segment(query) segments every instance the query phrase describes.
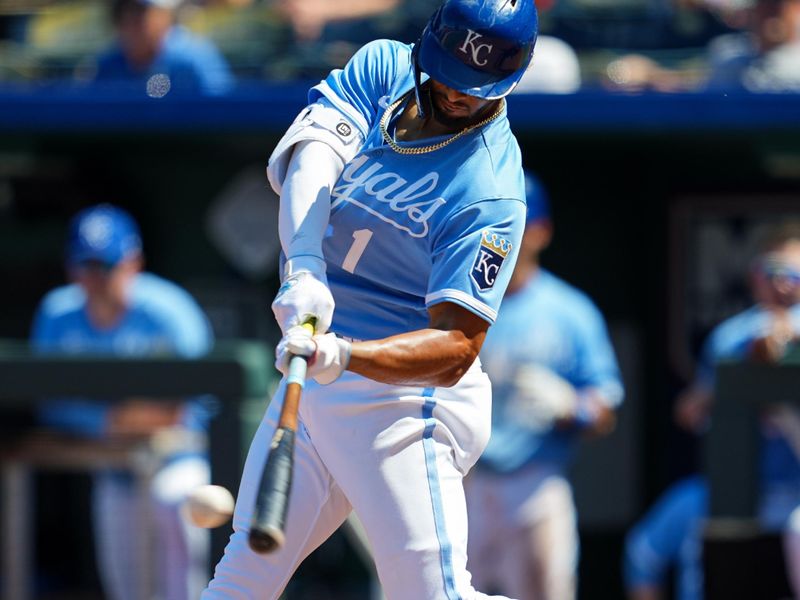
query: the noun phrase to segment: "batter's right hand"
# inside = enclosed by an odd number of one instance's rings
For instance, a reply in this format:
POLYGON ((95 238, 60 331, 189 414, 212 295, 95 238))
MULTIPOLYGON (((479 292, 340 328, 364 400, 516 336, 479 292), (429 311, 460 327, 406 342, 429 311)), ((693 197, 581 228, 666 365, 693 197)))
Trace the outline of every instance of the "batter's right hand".
POLYGON ((284 281, 272 305, 272 309, 283 334, 293 327, 302 323, 312 316, 316 319, 315 331, 319 334, 324 334, 330 328, 334 307, 334 300, 327 284, 324 261, 314 257, 300 257, 286 262, 284 281))
POLYGON ((332 333, 321 335, 312 335, 309 330, 302 326, 296 326, 289 330, 280 341, 276 349, 275 367, 285 375, 289 375, 289 367, 292 356, 307 356, 307 377, 313 377, 319 384, 329 384, 336 380, 348 366, 351 352, 351 344, 345 340, 337 337, 332 333))

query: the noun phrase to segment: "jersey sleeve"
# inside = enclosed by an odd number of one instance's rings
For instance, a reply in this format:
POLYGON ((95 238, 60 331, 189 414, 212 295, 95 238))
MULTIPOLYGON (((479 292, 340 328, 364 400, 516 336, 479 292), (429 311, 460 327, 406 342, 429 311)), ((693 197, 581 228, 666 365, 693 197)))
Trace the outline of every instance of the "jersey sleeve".
POLYGON ((715 365, 717 349, 717 345, 714 334, 713 332, 706 340, 703 345, 697 362, 695 376, 695 384, 705 389, 713 389, 715 382, 715 365))
POLYGON ((577 370, 575 384, 578 389, 585 388, 592 388, 598 390, 602 397, 610 406, 615 407, 622 402, 624 390, 616 357, 603 316, 594 304, 588 301, 579 325, 577 346, 577 370))
POLYGON ((368 133, 375 121, 379 108, 379 100, 388 93, 395 76, 399 58, 405 45, 387 40, 377 40, 362 47, 348 62, 343 69, 335 69, 319 84, 310 90, 308 99, 310 105, 324 96, 358 128, 363 137, 367 137, 368 133))
POLYGON ((443 302, 453 302, 478 315, 490 323, 494 321, 517 258, 525 220, 525 204, 519 200, 507 199, 478 201, 449 216, 434 238, 432 252, 432 267, 425 302, 427 307, 443 302))
POLYGON ((45 308, 45 304, 41 303, 37 308, 33 320, 30 337, 30 343, 32 348, 37 352, 45 352, 50 349, 52 349, 56 342, 53 323, 48 314, 45 308))
POLYGON ((209 322, 204 312, 188 294, 188 293, 181 294, 180 310, 175 310, 166 321, 170 337, 176 355, 186 358, 195 358, 206 354, 211 348, 213 344, 213 333, 209 322))
POLYGON ((740 318, 727 321, 714 329, 703 344, 696 368, 694 384, 705 389, 712 390, 716 383, 716 364, 721 360, 744 360, 754 339, 759 336, 759 329, 747 319, 740 318))

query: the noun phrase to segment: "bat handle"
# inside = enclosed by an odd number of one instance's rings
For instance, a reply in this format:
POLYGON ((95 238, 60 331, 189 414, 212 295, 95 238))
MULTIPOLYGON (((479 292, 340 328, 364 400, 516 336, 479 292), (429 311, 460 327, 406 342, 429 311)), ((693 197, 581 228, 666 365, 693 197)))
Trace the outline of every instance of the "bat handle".
MULTIPOLYGON (((278 424, 278 428, 290 429, 295 432, 297 428, 297 415, 301 393, 305 383, 307 367, 307 357, 294 355, 290 359, 286 382, 287 381, 283 404, 278 424)), ((313 335, 317 318, 311 317, 304 321, 301 325, 313 335)))

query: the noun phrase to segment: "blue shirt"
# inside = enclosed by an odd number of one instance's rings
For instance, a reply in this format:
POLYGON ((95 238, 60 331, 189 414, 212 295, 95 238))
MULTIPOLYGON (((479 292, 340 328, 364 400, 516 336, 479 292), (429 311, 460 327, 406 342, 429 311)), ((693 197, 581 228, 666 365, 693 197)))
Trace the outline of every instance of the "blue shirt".
MULTIPOLYGON (((137 276, 131 286, 129 307, 119 323, 111 329, 98 329, 91 322, 86 311, 86 298, 81 286, 73 284, 58 288, 47 294, 38 307, 34 321, 31 341, 35 350, 41 353, 89 354, 137 357, 177 356, 191 358, 201 356, 210 350, 213 343, 213 336, 206 316, 191 296, 177 285, 151 274, 143 273, 137 276)), ((39 415, 44 425, 90 436, 102 434, 109 405, 103 401, 79 399, 61 399, 45 402, 39 415)), ((200 400, 187 405, 184 425, 194 429, 205 428, 209 412, 200 400)))
POLYGON ((541 365, 570 383, 578 391, 596 389, 614 407, 623 400, 623 388, 616 359, 602 315, 590 299, 584 294, 547 271, 541 270, 519 290, 506 296, 497 320, 489 330, 481 352, 481 360, 492 382, 492 433, 489 443, 480 460, 479 466, 498 472, 511 472, 533 462, 544 462, 560 467, 566 467, 573 457, 577 443, 578 429, 536 431, 525 425, 510 407, 519 391, 516 375, 524 365, 541 365))
MULTIPOLYGON (((757 338, 767 335, 771 327, 770 313, 757 306, 755 306, 726 320, 713 330, 704 344, 698 364, 695 384, 712 391, 715 384, 715 364, 721 360, 745 360, 753 341, 757 338)), ((773 427, 765 423, 761 428, 760 470, 762 493, 769 493, 772 489, 789 488, 800 491, 800 462, 785 437, 773 427)), ((795 333, 800 335, 800 303, 790 309, 790 317, 795 333)))
POLYGON ((670 565, 676 565, 676 600, 701 600, 703 596, 702 543, 702 525, 708 511, 708 489, 705 480, 700 477, 691 477, 676 484, 666 491, 640 522, 631 531, 626 538, 624 560, 624 578, 627 589, 643 586, 661 587, 670 565))
MULTIPOLYGON (((359 129, 365 140, 362 150, 348 163, 332 191, 329 227, 323 246, 329 282, 336 304, 331 330, 354 339, 375 339, 428 327, 428 308, 442 302, 453 302, 492 323, 513 269, 525 219, 524 184, 520 152, 504 111, 499 118, 437 150, 417 155, 402 155, 391 149, 382 138, 378 122, 388 106, 414 88, 410 45, 382 40, 365 45, 342 70, 336 70, 309 92, 310 103, 324 97, 359 129)), ((425 147, 451 137, 447 136, 398 143, 404 147, 425 147)), ((350 126, 342 128, 338 135, 347 134, 350 126)))
POLYGON ((97 58, 95 81, 129 87, 136 86, 137 90, 147 91, 148 80, 154 75, 163 74, 169 77, 169 92, 217 95, 225 93, 232 87, 233 79, 227 62, 212 43, 191 33, 181 26, 173 26, 166 35, 161 50, 152 63, 142 70, 135 69, 127 60, 120 46, 116 45, 97 58))

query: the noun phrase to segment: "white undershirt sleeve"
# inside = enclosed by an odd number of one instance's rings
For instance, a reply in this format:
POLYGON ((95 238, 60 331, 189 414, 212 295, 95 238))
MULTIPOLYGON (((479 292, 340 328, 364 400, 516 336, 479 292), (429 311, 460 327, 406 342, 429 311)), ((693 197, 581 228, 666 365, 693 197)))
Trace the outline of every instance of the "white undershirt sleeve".
POLYGON ((305 267, 313 272, 324 271, 322 240, 329 221, 331 192, 344 167, 343 159, 326 143, 314 140, 303 140, 296 145, 289 163, 280 198, 279 223, 279 234, 282 248, 287 258, 287 274, 305 267))

